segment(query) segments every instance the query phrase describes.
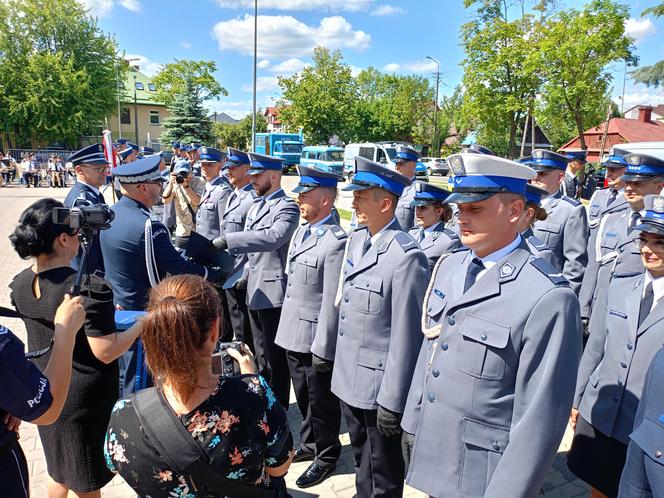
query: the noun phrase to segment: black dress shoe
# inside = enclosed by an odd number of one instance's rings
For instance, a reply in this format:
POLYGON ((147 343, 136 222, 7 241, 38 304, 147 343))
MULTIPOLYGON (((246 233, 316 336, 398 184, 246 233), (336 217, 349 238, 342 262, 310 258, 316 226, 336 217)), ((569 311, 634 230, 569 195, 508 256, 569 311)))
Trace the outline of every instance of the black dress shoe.
POLYGON ((296 485, 300 488, 306 488, 317 485, 325 480, 335 469, 335 465, 326 466, 324 467, 315 462, 314 461, 296 481, 296 485))
POLYGON ((292 463, 294 463, 306 461, 312 461, 314 458, 314 454, 310 453, 305 450, 300 446, 295 450, 294 455, 292 461, 292 463))

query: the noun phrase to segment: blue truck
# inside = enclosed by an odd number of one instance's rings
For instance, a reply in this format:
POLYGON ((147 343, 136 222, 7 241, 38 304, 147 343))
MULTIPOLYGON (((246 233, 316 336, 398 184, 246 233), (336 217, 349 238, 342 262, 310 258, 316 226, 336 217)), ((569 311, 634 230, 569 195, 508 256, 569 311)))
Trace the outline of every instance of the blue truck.
POLYGON ((284 159, 283 168, 285 173, 289 169, 299 164, 304 143, 300 134, 286 133, 256 133, 256 143, 255 147, 256 153, 279 157, 284 159))

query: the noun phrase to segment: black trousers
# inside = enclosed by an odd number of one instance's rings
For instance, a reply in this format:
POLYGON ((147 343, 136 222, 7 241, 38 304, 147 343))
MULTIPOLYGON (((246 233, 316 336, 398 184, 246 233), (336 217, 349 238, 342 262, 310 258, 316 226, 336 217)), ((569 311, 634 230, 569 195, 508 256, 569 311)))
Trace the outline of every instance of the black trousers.
POLYGON ((251 327, 251 333, 255 349, 255 355, 260 373, 270 384, 278 401, 287 409, 289 404, 290 380, 286 351, 274 343, 281 313, 281 307, 258 310, 249 310, 249 316, 251 327))
POLYGON ((353 450, 356 469, 356 489, 358 498, 383 497, 401 497, 403 492, 405 473, 405 467, 401 451, 401 434, 387 438, 378 432, 376 423, 377 415, 377 410, 366 410, 350 406, 341 401, 341 406, 348 425, 351 444, 353 450))
POLYGON ((251 326, 246 301, 247 289, 237 289, 233 287, 224 292, 229 313, 229 319, 236 339, 248 345, 253 352, 255 352, 251 331, 251 326))
POLYGON ((300 446, 308 453, 315 455, 315 461, 323 467, 335 465, 341 450, 339 435, 341 413, 339 400, 331 391, 331 383, 332 371, 322 373, 315 370, 312 365, 312 354, 287 351, 287 357, 289 369, 298 405, 303 418, 300 430, 301 441, 300 446))
POLYGON ((15 441, 0 449, 0 482, 2 485, 2 496, 9 498, 27 498, 30 496, 29 489, 29 481, 28 468, 25 456, 22 449, 17 441, 15 441))

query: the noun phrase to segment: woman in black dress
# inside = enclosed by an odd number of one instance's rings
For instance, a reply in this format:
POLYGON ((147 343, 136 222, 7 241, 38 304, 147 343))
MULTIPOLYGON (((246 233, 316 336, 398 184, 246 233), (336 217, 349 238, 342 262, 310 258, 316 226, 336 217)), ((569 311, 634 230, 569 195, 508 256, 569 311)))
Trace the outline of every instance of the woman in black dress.
MULTIPOLYGON (((119 334, 115 332, 113 294, 109 285, 101 278, 92 275, 88 281, 84 280, 81 293, 85 300, 86 322, 77 336, 73 352, 73 366, 71 382, 66 402, 59 420, 49 426, 39 427, 49 475, 48 498, 65 498, 70 490, 78 497, 100 497, 100 489, 114 477, 106 467, 103 454, 104 435, 111 411, 118 395, 118 368, 116 359, 132 344, 138 333, 137 327, 119 334)), ((76 272, 69 266, 79 249, 78 232, 66 226, 53 224, 52 209, 64 206, 54 199, 41 199, 25 209, 10 239, 16 252, 24 259, 33 258, 34 264, 17 275, 10 286, 12 303, 23 318, 27 331, 29 350, 37 350, 49 346, 53 337, 53 319, 57 308, 76 279, 76 272)), ((34 361, 40 369, 44 369, 49 361, 50 353, 34 361)))

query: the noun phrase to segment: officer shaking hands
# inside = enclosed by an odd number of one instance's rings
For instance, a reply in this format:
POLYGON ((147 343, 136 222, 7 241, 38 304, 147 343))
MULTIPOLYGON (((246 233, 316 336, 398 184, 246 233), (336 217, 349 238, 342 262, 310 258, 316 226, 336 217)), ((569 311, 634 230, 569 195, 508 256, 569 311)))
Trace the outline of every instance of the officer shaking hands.
POLYGON ((404 464, 400 450, 400 422, 421 339, 419 335, 421 307, 429 273, 427 259, 412 236, 402 230, 395 216, 398 201, 410 179, 378 163, 356 156, 353 180, 344 190, 353 191, 354 199, 352 205, 360 225, 349 237, 346 246, 338 295, 339 323, 331 390, 342 401, 342 410, 348 424, 357 473, 356 482, 357 497, 400 497, 403 490, 404 464))
POLYGON ((411 456, 406 483, 435 497, 529 498, 538 494, 564 433, 573 397, 578 363, 581 351, 581 328, 578 300, 565 279, 546 261, 533 257, 518 231, 518 223, 525 206, 526 183, 537 175, 530 167, 505 159, 477 154, 458 154, 447 158, 453 173, 453 193, 447 200, 458 204, 461 242, 467 247, 440 259, 434 270, 423 304, 422 331, 424 335, 402 422, 405 457, 411 456))
POLYGON ((303 416, 300 432, 300 446, 296 449, 294 460, 314 460, 309 467, 296 482, 297 487, 306 488, 322 482, 334 469, 341 450, 339 439, 340 415, 339 401, 330 389, 339 315, 335 302, 347 235, 331 214, 337 194, 337 184, 344 179, 339 175, 304 166, 297 166, 300 182, 294 189, 302 218, 308 222, 299 227, 292 238, 287 258, 288 283, 275 343, 286 350, 289 369, 298 405, 303 416))
POLYGON ((411 183, 405 187, 403 192, 399 199, 396 211, 395 216, 403 231, 407 232, 413 228, 415 215, 415 207, 411 205, 413 199, 415 194, 415 188, 414 184, 416 167, 420 154, 412 148, 405 146, 398 146, 395 158, 395 168, 397 172, 409 179, 411 183))

